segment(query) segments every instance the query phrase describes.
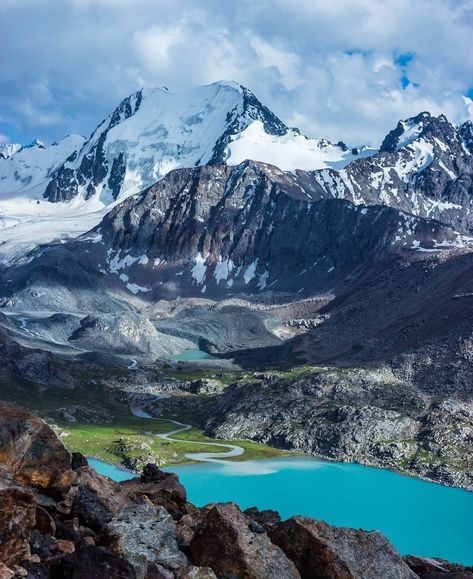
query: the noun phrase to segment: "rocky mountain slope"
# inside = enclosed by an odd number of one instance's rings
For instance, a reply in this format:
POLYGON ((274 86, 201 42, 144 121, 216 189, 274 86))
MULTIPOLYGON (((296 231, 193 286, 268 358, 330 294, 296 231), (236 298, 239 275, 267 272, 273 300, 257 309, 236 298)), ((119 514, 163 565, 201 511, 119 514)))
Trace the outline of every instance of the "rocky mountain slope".
POLYGON ((141 477, 118 484, 96 473, 79 454, 70 455, 46 424, 19 408, 0 405, 1 436, 0 471, 0 574, 6 579, 18 577, 41 578, 58 577, 80 579, 103 576, 112 579, 173 579, 243 577, 248 579, 287 578, 343 578, 364 579, 433 578, 438 576, 473 577, 472 569, 438 560, 409 556, 403 560, 381 533, 333 527, 323 522, 303 517, 294 517, 282 522, 277 512, 249 509, 243 514, 234 503, 216 504, 200 509, 187 502, 185 490, 179 483, 175 475, 163 472, 153 465, 146 466, 141 477))
POLYGON ((212 399, 205 428, 216 435, 252 437, 334 458, 388 466, 470 488, 472 341, 471 323, 472 267, 471 211, 473 163, 472 123, 454 127, 444 118, 424 113, 402 122, 386 137, 379 151, 349 151, 345 145, 311 140, 288 128, 248 90, 233 83, 219 83, 175 95, 164 89, 144 90, 129 97, 65 160, 45 164, 28 182, 29 157, 50 158, 38 144, 0 159, 0 172, 18 165, 17 189, 1 190, 0 254, 5 258, 0 270, 0 321, 6 354, 11 372, 25 359, 19 376, 31 379, 27 360, 37 360, 37 368, 60 368, 56 358, 92 360, 103 367, 118 365, 129 371, 159 363, 186 348, 201 348, 219 357, 220 365, 252 369, 306 363, 369 373, 360 395, 338 397, 314 378, 305 384, 292 382, 275 390, 265 384, 256 394, 238 386, 212 399), (377 370, 393 377, 371 400, 377 370), (251 429, 244 418, 247 411, 264 425, 261 432, 251 429), (292 394, 307 389, 309 415, 292 394), (420 404, 407 409, 398 393, 407 393, 420 404), (320 397, 332 412, 319 408, 320 397), (73 240, 65 238, 90 230, 73 240), (294 426, 295 415, 305 419, 294 426))
POLYGON ((458 127, 453 126, 443 114, 436 118, 425 112, 401 122, 385 138, 378 153, 367 158, 356 160, 340 173, 329 169, 317 172, 314 176, 326 194, 336 191, 336 196, 365 204, 380 203, 405 210, 416 215, 434 218, 453 225, 457 229, 469 232, 472 228, 473 156, 473 125, 470 120, 458 127))

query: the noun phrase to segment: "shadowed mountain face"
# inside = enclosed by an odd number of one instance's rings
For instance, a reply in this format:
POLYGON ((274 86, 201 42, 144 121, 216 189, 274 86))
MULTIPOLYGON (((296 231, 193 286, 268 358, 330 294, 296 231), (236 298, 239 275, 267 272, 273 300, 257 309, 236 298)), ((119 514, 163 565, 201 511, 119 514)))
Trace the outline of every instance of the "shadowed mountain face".
POLYGON ((66 288, 63 292, 75 292, 78 300, 92 300, 95 308, 104 308, 102 291, 109 287, 119 288, 123 293, 138 295, 146 301, 187 295, 207 297, 281 291, 305 295, 317 292, 341 291, 398 256, 461 245, 463 240, 452 228, 432 220, 419 218, 385 206, 361 207, 344 200, 330 199, 313 200, 306 192, 311 187, 302 187, 299 176, 288 174, 268 165, 246 162, 236 167, 213 166, 176 170, 137 197, 130 198, 111 211, 92 234, 78 241, 45 247, 33 254, 27 263, 10 269, 5 276, 8 295, 19 299, 19 291, 32 307, 49 310, 48 301, 61 298, 61 292, 46 292, 48 285, 66 288), (31 289, 41 287, 32 298, 31 289))

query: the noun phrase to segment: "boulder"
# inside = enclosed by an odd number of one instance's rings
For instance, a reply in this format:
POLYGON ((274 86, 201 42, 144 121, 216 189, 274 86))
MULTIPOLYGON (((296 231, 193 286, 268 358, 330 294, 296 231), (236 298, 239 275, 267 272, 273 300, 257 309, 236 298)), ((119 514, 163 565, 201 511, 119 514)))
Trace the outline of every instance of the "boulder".
POLYGON ((135 501, 141 497, 146 496, 155 506, 164 506, 167 510, 176 512, 185 510, 187 501, 186 490, 180 483, 177 475, 159 470, 155 465, 148 465, 144 468, 142 478, 135 478, 124 481, 120 483, 121 487, 131 500, 135 501))
POLYGON ((473 567, 466 567, 462 565, 449 562, 441 559, 420 557, 409 555, 404 557, 404 560, 415 573, 419 577, 422 579, 443 579, 448 577, 448 579, 473 579, 473 567))
POLYGON ((0 463, 10 474, 16 482, 36 487, 45 491, 58 492, 68 491, 75 479, 71 466, 71 455, 65 448, 51 428, 41 419, 18 407, 0 402, 0 463))
POLYGON ((273 510, 260 510, 255 507, 250 507, 243 512, 248 516, 255 522, 260 525, 268 532, 272 530, 278 526, 281 522, 281 518, 278 512, 273 510))
POLYGON ((279 546, 294 563, 303 579, 380 579, 414 579, 416 576, 382 534, 376 531, 368 532, 346 528, 333 527, 324 522, 298 516, 293 517, 282 523, 270 533, 271 540, 279 546))
POLYGON ((100 530, 104 525, 110 521, 124 508, 133 505, 132 501, 122 490, 121 486, 107 477, 100 475, 89 466, 80 468, 76 471, 78 475, 78 486, 73 506, 73 513, 79 520, 82 524, 95 530, 100 530))
POLYGON ((134 568, 129 562, 113 553, 108 552, 105 548, 90 546, 84 546, 71 554, 66 556, 59 560, 51 576, 58 577, 66 577, 70 579, 136 579, 136 574, 134 568))
POLYGON ((19 563, 24 560, 29 558, 30 554, 30 534, 36 522, 36 510, 37 506, 36 501, 32 493, 28 490, 2 483, 0 486, 0 560, 6 567, 10 567, 19 563))
POLYGON ((190 544, 193 562, 197 565, 212 568, 218 577, 236 577, 243 579, 295 579, 301 577, 292 562, 288 559, 280 548, 273 544, 266 533, 255 533, 250 530, 251 519, 241 512, 239 508, 233 503, 219 503, 211 507, 206 513, 190 544))
POLYGON ((155 563, 169 569, 174 569, 187 564, 187 557, 178 549, 175 534, 175 524, 170 514, 162 507, 157 507, 148 501, 124 509, 110 522, 103 529, 104 542, 111 551, 123 557, 134 567, 138 579, 145 579, 149 565, 155 563))

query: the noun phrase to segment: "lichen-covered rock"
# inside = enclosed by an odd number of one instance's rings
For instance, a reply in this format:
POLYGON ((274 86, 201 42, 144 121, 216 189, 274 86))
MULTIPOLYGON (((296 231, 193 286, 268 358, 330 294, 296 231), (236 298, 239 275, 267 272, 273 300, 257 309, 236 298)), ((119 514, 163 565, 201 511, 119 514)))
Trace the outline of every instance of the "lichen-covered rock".
POLYGON ((0 402, 0 464, 7 468, 10 474, 15 481, 52 492, 66 492, 75 480, 75 475, 71 468, 71 456, 49 426, 41 419, 18 407, 0 402))
POLYGON ((250 530, 251 519, 244 515, 235 504, 231 503, 216 504, 209 509, 201 525, 197 530, 191 542, 191 551, 194 564, 211 567, 218 577, 237 577, 243 579, 298 579, 300 575, 292 562, 288 559, 280 548, 273 544, 266 533, 256 533, 250 530))
POLYGON ((367 579, 414 579, 416 576, 406 564, 398 553, 381 533, 360 531, 348 528, 339 528, 305 517, 292 517, 278 526, 270 535, 273 542, 278 545, 294 563, 303 579, 367 579))
POLYGON ((111 521, 103 529, 104 540, 110 550, 118 555, 122 556, 134 566, 138 579, 143 579, 146 575, 149 564, 155 563, 169 569, 176 569, 188 562, 185 555, 178 549, 175 534, 175 525, 170 514, 162 507, 157 507, 148 502, 144 502, 124 509, 111 521))

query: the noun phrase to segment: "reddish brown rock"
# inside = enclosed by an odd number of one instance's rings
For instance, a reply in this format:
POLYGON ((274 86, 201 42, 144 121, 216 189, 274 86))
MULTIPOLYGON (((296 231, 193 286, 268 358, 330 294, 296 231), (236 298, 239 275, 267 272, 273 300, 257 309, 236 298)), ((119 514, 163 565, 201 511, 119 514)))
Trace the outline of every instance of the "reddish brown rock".
POLYGON ((4 484, 0 484, 0 561, 8 567, 19 563, 30 556, 30 548, 29 543, 31 531, 35 525, 36 521, 36 510, 37 506, 36 501, 32 493, 28 490, 13 486, 8 486, 4 484))
POLYGON ((18 407, 0 402, 0 463, 10 474, 15 481, 42 489, 62 492, 68 490, 75 479, 75 475, 71 468, 71 456, 50 427, 41 419, 18 407))
POLYGON ((133 502, 122 490, 121 486, 110 479, 99 474, 90 467, 82 467, 76 471, 78 474, 78 486, 73 507, 73 514, 86 526, 98 531, 124 508, 131 506, 133 502))
POLYGON ((153 477, 143 475, 139 478, 130 479, 120 483, 121 487, 133 501, 145 495, 155 506, 162 506, 168 510, 176 512, 185 509, 187 501, 186 490, 180 483, 177 476, 174 474, 158 470, 153 477))
POLYGON ((15 574, 12 570, 2 563, 0 561, 0 579, 11 579, 13 578, 15 574))
POLYGON ((426 558, 409 555, 404 557, 404 560, 413 571, 422 579, 473 579, 473 567, 468 567, 446 561, 441 559, 433 558, 426 558))
POLYGON ((52 516, 42 507, 38 505, 36 511, 36 521, 35 528, 42 532, 43 534, 47 534, 54 535, 56 531, 56 524, 52 516))
POLYGON ((274 543, 278 545, 295 564, 303 579, 414 579, 416 576, 381 533, 360 531, 348 528, 339 528, 305 517, 292 517, 278 526, 270 535, 274 543))
POLYGON ((294 565, 285 555, 281 549, 272 543, 266 533, 255 533, 250 530, 251 519, 242 513, 236 505, 232 503, 217 504, 208 510, 201 525, 197 530, 191 542, 191 551, 194 564, 200 566, 212 568, 218 577, 224 577, 229 576, 244 579, 296 579, 301 577, 294 565))

